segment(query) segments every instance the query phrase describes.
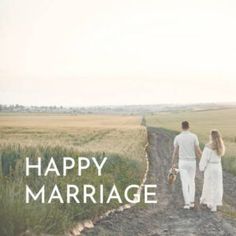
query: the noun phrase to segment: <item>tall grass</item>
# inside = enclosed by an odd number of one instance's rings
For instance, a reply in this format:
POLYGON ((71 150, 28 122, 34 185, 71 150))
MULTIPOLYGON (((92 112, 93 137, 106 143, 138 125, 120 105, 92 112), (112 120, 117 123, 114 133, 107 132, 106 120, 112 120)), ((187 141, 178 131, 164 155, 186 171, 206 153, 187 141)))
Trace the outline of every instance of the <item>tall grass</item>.
POLYGON ((223 168, 230 173, 236 176, 236 156, 225 156, 227 157, 223 157, 222 160, 223 168))
MULTIPOLYGON (((108 197, 111 186, 115 183, 120 193, 124 192, 125 187, 130 184, 140 184, 145 167, 140 164, 142 163, 114 153, 106 153, 108 159, 103 169, 102 176, 97 176, 96 167, 92 166, 84 172, 82 176, 78 177, 75 169, 71 170, 66 177, 58 177, 52 174, 40 177, 35 174, 25 177, 25 157, 30 157, 32 162, 36 157, 42 157, 44 169, 52 156, 56 162, 59 170, 62 168, 62 157, 67 156, 77 158, 81 156, 101 158, 104 154, 91 152, 79 153, 76 149, 59 146, 24 146, 16 145, 0 145, 1 152, 0 173, 0 236, 12 236, 18 235, 27 230, 37 233, 46 233, 61 234, 79 220, 96 217, 111 208, 117 207, 120 204, 113 200, 108 204, 96 204, 89 202, 85 204, 81 203, 62 204, 56 201, 50 204, 43 204, 38 201, 32 201, 28 204, 25 203, 25 184, 29 185, 33 189, 39 189, 44 183, 46 187, 46 199, 51 191, 53 186, 57 183, 65 200, 65 188, 66 184, 74 184, 80 187, 84 184, 89 184, 94 185, 97 191, 100 184, 104 184, 104 200, 108 197)), ((82 199, 82 191, 79 191, 78 199, 82 199)), ((94 197, 98 199, 98 192, 94 197)), ((125 201, 121 194, 122 201, 125 201)))

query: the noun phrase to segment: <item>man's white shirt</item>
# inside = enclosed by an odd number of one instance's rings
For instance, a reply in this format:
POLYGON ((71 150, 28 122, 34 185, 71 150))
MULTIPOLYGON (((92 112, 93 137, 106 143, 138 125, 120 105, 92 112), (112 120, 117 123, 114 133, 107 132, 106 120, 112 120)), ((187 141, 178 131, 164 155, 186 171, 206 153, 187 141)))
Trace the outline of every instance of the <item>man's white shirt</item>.
POLYGON ((180 134, 175 137, 174 142, 174 147, 179 147, 179 159, 186 160, 196 159, 195 146, 199 146, 199 143, 198 138, 195 134, 190 132, 191 131, 182 131, 180 134))

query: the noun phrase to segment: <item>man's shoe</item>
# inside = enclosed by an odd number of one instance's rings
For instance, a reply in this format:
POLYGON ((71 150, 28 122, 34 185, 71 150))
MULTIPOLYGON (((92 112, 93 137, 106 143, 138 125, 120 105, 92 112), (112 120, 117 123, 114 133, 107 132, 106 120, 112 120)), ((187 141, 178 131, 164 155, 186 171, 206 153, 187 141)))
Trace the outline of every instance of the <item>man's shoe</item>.
POLYGON ((190 209, 190 205, 187 205, 187 204, 182 208, 190 210, 188 209, 190 209))
POLYGON ((216 212, 217 211, 217 207, 216 206, 211 208, 211 212, 216 212))
POLYGON ((194 208, 195 206, 195 204, 194 203, 190 203, 190 208, 194 208))

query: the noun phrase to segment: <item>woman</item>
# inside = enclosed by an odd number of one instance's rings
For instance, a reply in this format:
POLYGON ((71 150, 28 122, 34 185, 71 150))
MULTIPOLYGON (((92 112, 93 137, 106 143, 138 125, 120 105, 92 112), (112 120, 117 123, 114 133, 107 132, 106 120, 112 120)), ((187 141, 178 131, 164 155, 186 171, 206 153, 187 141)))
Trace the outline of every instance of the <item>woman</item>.
POLYGON ((200 204, 206 204, 211 210, 213 212, 217 211, 217 206, 222 205, 223 189, 223 182, 222 171, 221 158, 225 152, 225 148, 224 143, 218 130, 212 130, 210 134, 210 141, 205 147, 203 151, 202 157, 200 161, 199 166, 200 171, 204 171, 204 182, 203 186, 202 195, 200 199, 200 204))

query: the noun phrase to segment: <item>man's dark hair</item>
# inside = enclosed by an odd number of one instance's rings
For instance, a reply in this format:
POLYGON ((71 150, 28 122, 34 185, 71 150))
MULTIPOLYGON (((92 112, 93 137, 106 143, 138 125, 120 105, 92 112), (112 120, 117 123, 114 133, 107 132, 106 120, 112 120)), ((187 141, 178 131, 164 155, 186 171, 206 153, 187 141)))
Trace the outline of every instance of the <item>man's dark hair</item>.
POLYGON ((182 129, 185 129, 183 130, 189 129, 189 122, 187 121, 183 121, 182 124, 182 129))

